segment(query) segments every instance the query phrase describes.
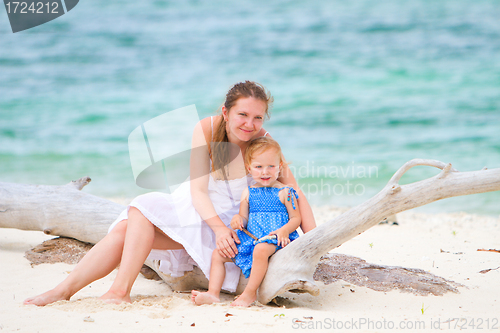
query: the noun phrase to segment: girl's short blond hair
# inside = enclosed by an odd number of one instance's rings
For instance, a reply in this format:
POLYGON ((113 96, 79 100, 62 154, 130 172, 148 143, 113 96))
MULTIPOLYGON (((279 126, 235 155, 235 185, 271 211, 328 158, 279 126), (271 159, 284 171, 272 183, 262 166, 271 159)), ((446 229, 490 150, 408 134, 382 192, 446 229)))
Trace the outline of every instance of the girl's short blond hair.
POLYGON ((253 156, 257 153, 261 153, 270 149, 275 149, 277 154, 279 154, 280 160, 280 164, 284 164, 286 163, 283 156, 280 145, 273 139, 269 137, 264 136, 260 137, 254 139, 250 141, 248 146, 245 152, 244 162, 246 167, 250 166, 253 156))

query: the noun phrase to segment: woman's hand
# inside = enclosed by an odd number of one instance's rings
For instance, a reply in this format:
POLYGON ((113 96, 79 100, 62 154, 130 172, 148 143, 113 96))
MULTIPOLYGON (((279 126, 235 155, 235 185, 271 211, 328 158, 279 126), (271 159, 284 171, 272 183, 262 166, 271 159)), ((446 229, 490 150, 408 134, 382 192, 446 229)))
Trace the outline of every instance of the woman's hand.
POLYGON ((283 247, 284 247, 290 243, 289 234, 287 231, 282 228, 279 229, 274 231, 269 234, 270 235, 276 235, 277 237, 277 245, 283 247))
POLYGON ((226 227, 216 233, 216 243, 218 251, 221 256, 225 258, 234 258, 238 252, 235 242, 239 244, 240 241, 235 231, 227 227, 226 227))
POLYGON ((230 225, 233 230, 242 230, 244 227, 243 219, 239 214, 235 214, 232 219, 230 225))

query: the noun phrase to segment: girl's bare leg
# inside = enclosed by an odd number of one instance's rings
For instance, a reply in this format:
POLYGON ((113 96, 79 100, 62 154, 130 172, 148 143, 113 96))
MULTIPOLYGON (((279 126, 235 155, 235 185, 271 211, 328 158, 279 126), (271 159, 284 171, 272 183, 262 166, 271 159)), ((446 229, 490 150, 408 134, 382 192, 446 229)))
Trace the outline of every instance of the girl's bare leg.
POLYGON ((120 265, 117 276, 114 281, 108 292, 99 298, 112 303, 131 302, 130 294, 133 284, 137 277, 147 257, 152 249, 183 249, 182 245, 172 240, 151 223, 139 210, 134 207, 130 207, 128 214, 128 222, 120 265))
POLYGON ((239 306, 248 307, 256 300, 257 296, 257 291, 267 271, 269 258, 276 250, 276 245, 271 244, 267 243, 260 243, 255 246, 253 253, 252 267, 248 283, 244 291, 235 301, 231 303, 231 306, 239 306))
POLYGON ((127 219, 121 222, 86 254, 66 279, 53 289, 40 295, 26 299, 23 304, 32 304, 41 306, 61 300, 68 300, 78 291, 90 283, 107 275, 119 264, 122 252, 127 226, 127 219))
POLYGON ((219 253, 216 248, 213 252, 210 272, 209 287, 208 292, 200 292, 196 290, 192 290, 192 294, 191 299, 196 305, 209 304, 215 303, 220 301, 219 297, 223 282, 225 278, 225 268, 224 263, 232 260, 228 258, 223 258, 219 253))

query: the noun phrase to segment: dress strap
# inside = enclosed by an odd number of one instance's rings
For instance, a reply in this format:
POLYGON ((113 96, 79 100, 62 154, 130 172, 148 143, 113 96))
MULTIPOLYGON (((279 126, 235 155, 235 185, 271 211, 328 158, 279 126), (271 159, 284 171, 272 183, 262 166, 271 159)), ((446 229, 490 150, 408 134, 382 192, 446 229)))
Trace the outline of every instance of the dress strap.
POLYGON ((210 117, 211 123, 211 142, 207 142, 209 155, 210 167, 210 172, 214 171, 213 170, 212 153, 211 151, 213 139, 213 116, 210 117))
POLYGON ((266 131, 266 134, 265 132, 264 137, 268 135, 267 134, 270 132, 266 131))
POLYGON ((210 117, 211 121, 211 138, 213 142, 213 116, 210 117))
POLYGON ((295 210, 296 209, 295 204, 293 198, 294 195, 297 200, 299 197, 297 193, 294 188, 290 187, 283 187, 289 189, 287 197, 287 201, 291 201, 293 209, 295 210))

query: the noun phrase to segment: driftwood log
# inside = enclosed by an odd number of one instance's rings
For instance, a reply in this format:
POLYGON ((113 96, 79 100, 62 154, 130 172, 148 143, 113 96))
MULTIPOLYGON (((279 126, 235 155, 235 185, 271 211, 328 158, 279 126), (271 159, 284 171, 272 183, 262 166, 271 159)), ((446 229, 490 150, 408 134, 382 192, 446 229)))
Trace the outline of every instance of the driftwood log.
MULTIPOLYGON (((383 189, 374 197, 310 231, 271 257, 268 271, 259 291, 258 300, 264 304, 286 291, 305 292, 317 295, 320 291, 314 282, 313 275, 321 256, 348 240, 365 231, 391 215, 445 198, 500 190, 500 169, 465 172, 458 172, 449 164, 434 160, 414 159, 403 165, 394 175, 383 189), (411 168, 419 165, 432 166, 443 170, 438 175, 418 182, 404 185, 398 184, 403 174, 411 168)), ((122 210, 124 206, 80 191, 91 179, 87 177, 63 186, 52 186, 0 183, 0 227, 27 230, 40 230, 47 234, 75 238, 85 242, 96 243, 106 235, 109 226, 122 210)), ((160 272, 158 262, 148 261, 145 263, 156 271, 160 276, 172 289, 181 291, 208 287, 208 282, 198 267, 179 278, 173 278, 160 272)), ((247 281, 241 277, 237 292, 241 292, 247 281)))
POLYGON ((111 224, 126 207, 102 198, 79 191, 91 181, 90 177, 84 177, 78 180, 62 186, 17 184, 0 182, 0 227, 27 230, 43 231, 47 235, 70 237, 81 241, 95 244, 106 235, 111 224))

